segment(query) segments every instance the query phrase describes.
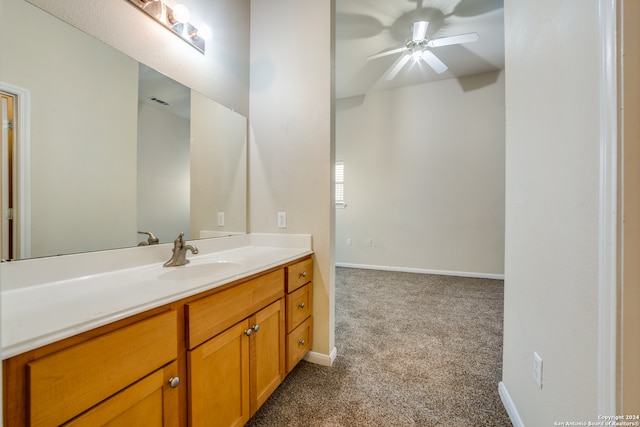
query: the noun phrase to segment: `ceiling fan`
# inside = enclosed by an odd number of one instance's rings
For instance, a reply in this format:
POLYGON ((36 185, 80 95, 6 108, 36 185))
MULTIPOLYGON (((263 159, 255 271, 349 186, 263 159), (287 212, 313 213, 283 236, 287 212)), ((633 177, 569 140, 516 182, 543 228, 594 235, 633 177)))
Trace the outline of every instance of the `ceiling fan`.
POLYGON ((442 73, 449 68, 429 49, 443 46, 473 42, 478 40, 478 33, 469 33, 433 39, 428 39, 426 36, 429 22, 425 21, 417 21, 413 23, 413 32, 412 39, 405 44, 407 45, 398 48, 382 52, 368 57, 368 59, 374 59, 393 54, 402 52, 406 52, 392 67, 388 72, 385 78, 387 80, 392 80, 407 63, 411 58, 416 62, 423 60, 438 74, 442 73))

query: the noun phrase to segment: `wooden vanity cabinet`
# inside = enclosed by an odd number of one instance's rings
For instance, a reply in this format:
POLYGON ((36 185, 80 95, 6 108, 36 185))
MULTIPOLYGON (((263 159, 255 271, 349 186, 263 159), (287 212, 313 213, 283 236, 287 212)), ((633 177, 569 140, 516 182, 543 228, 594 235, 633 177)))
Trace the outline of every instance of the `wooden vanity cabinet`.
POLYGON ((245 424, 282 382, 286 375, 310 349, 312 340, 312 261, 310 257, 302 260, 159 307, 27 352, 3 361, 4 426, 93 426, 97 425, 126 426, 142 425, 149 426, 240 426, 245 424))
POLYGON ((288 374, 309 351, 312 345, 312 301, 313 289, 312 285, 313 273, 313 263, 311 257, 286 267, 286 309, 287 313, 286 318, 287 327, 286 352, 286 371, 288 374))
POLYGON ((189 418, 191 426, 243 426, 280 384, 285 376, 285 329, 284 268, 186 305, 188 340, 189 418), (249 316, 234 324, 240 314, 252 312, 249 316))

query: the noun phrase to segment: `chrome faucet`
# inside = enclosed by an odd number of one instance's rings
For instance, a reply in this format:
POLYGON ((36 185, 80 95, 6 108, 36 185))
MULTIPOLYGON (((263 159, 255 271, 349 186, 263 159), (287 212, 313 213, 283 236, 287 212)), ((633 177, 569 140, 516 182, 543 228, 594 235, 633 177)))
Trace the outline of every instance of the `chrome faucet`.
POLYGON ((140 242, 139 241, 138 246, 152 245, 158 244, 159 240, 152 232, 148 231, 138 231, 138 234, 146 234, 148 237, 147 242, 140 242))
POLYGON ((190 261, 186 257, 186 253, 189 249, 193 254, 198 254, 198 249, 191 245, 185 245, 184 238, 184 232, 181 232, 174 242, 174 246, 172 250, 173 253, 171 257, 167 262, 163 264, 164 267, 181 266, 189 263, 190 261))

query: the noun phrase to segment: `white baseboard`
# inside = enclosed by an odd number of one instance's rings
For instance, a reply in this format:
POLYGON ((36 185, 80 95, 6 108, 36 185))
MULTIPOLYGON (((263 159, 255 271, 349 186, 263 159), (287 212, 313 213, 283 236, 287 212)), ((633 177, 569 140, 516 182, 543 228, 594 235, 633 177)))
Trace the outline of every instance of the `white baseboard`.
POLYGON ((427 274, 442 275, 464 277, 504 280, 504 274, 496 274, 472 272, 437 270, 417 268, 374 265, 347 263, 337 262, 334 264, 338 267, 368 269, 414 273, 427 274))
POLYGON ((502 402, 505 408, 514 427, 525 427, 514 404, 503 382, 500 382, 498 388, 499 394, 502 402))
POLYGON ((332 366, 335 359, 337 355, 337 349, 338 348, 334 347, 329 355, 321 353, 311 351, 307 353, 307 354, 304 358, 305 361, 323 366, 332 366))

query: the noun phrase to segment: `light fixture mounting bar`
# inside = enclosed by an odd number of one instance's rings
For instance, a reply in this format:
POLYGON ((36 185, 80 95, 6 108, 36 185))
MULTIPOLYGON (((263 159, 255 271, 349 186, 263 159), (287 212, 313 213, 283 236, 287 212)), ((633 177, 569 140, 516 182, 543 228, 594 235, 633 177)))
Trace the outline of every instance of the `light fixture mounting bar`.
POLYGON ((130 2, 183 40, 188 44, 204 54, 205 52, 205 39, 198 34, 198 29, 188 22, 180 22, 174 14, 173 10, 161 0, 127 0, 130 2))

